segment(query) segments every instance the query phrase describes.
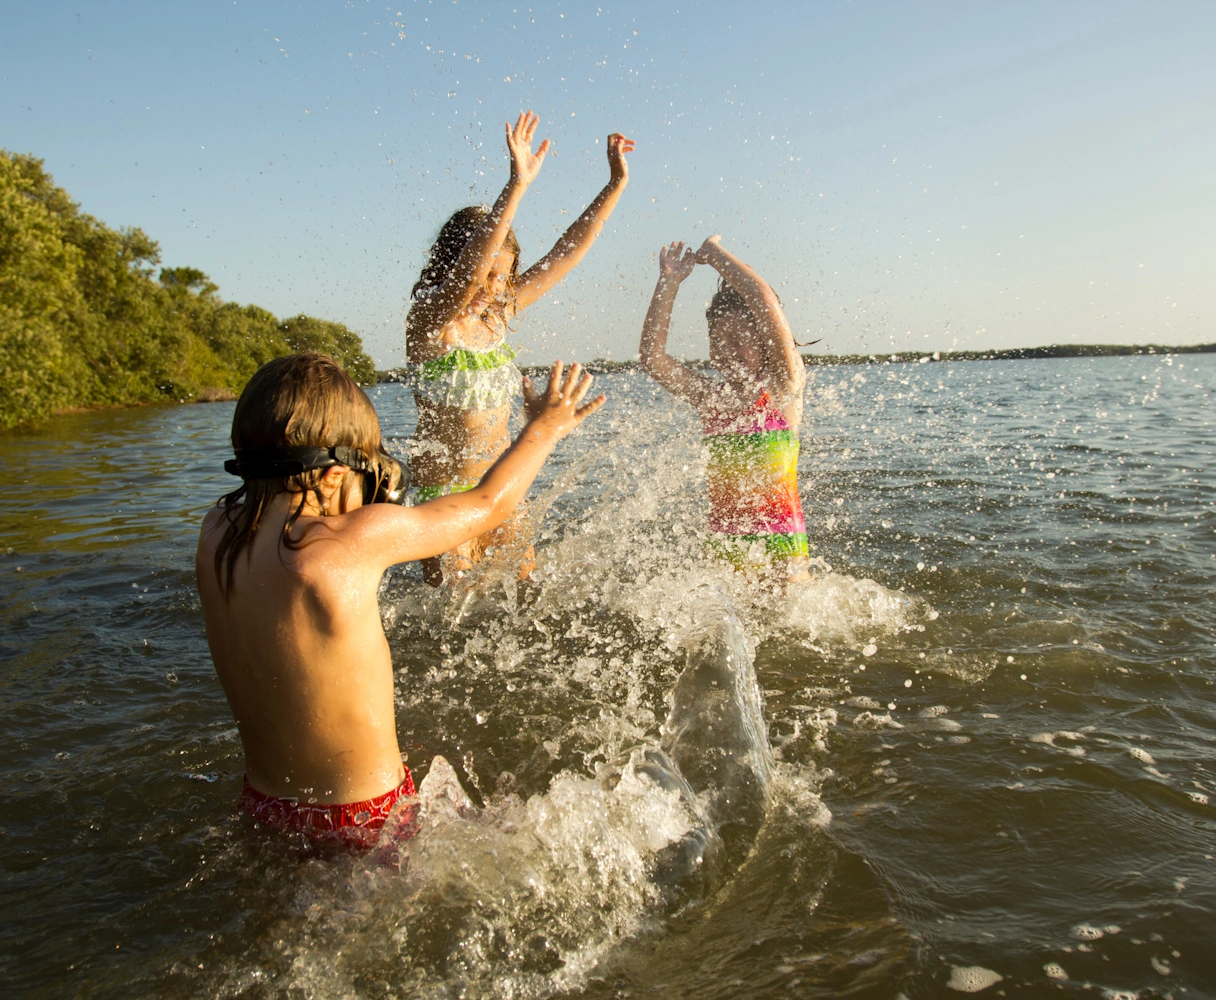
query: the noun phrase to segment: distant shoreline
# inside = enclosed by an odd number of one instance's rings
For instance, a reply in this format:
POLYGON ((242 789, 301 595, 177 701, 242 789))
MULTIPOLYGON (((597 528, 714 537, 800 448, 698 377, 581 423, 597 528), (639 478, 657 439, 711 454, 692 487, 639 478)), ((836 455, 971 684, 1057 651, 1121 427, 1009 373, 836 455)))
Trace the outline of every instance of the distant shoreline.
MULTIPOLYGON (((926 353, 916 352, 894 352, 889 354, 801 355, 807 366, 821 366, 920 363, 1091 357, 1216 353, 1216 343, 1205 344, 1173 347, 1158 345, 1054 345, 1042 347, 979 351, 970 350, 926 353)), ((637 360, 616 361, 598 358, 584 364, 584 368, 594 375, 636 370, 641 367, 637 360)), ((377 372, 379 383, 406 381, 403 368, 377 372)), ((702 359, 685 359, 685 363, 694 368, 711 369, 709 361, 702 359)), ((548 370, 548 365, 521 366, 527 374, 542 374, 548 370)))

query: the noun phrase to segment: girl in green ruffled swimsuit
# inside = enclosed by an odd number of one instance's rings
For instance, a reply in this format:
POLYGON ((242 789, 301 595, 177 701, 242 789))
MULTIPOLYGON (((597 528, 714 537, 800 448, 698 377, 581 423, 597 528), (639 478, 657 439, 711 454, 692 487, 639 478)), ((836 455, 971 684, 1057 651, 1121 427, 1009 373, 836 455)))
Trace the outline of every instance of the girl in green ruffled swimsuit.
MULTIPOLYGON (((516 353, 504 342, 508 322, 556 285, 580 262, 610 216, 629 178, 625 156, 634 143, 618 133, 606 140, 611 180, 541 261, 519 274, 519 247, 510 224, 525 191, 538 174, 550 144, 546 138, 533 153, 532 142, 540 118, 528 110, 506 131, 511 163, 509 180, 492 208, 469 207, 456 212, 442 228, 414 290, 406 327, 409 378, 418 408, 418 423, 409 453, 416 503, 471 489, 509 444, 508 423, 513 396, 524 386, 526 412, 531 412, 534 393, 513 362, 516 353)), ((488 547, 510 543, 515 531, 509 523, 445 555, 451 570, 462 571, 481 559, 488 547)), ((439 558, 423 561, 424 575, 433 586, 443 582, 443 566, 439 558)), ((530 546, 521 566, 521 576, 532 569, 530 546)))

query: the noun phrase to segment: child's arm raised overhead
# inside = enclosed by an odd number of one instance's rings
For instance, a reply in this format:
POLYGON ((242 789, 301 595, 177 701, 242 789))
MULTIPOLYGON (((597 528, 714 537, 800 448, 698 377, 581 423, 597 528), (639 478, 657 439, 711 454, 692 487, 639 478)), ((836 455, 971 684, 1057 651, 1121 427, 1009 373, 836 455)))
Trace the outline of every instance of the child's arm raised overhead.
POLYGON ((556 444, 606 401, 603 394, 580 406, 593 380, 575 362, 563 379, 563 364, 555 361, 545 393, 537 396, 529 381, 525 381, 525 406, 530 419, 514 443, 487 472, 476 488, 408 508, 387 504, 373 504, 358 509, 350 516, 362 519, 357 544, 369 561, 378 560, 384 567, 439 555, 470 539, 498 527, 513 513, 556 444))
POLYGON ((697 261, 713 266, 731 286, 743 297, 755 319, 761 346, 765 352, 766 374, 780 383, 770 387, 792 396, 801 394, 806 380, 805 366, 778 298, 770 286, 750 267, 721 245, 719 234, 706 239, 697 253, 697 261))
POLYGON ((528 110, 520 115, 514 127, 506 125, 507 144, 510 152, 510 177, 491 210, 462 249, 450 278, 429 294, 416 300, 411 307, 410 326, 430 332, 441 328, 458 316, 483 286, 508 233, 515 213, 527 188, 538 174, 550 145, 546 138, 533 154, 532 142, 540 117, 528 110))
POLYGON ((697 261, 696 254, 689 249, 686 253, 683 242, 675 241, 659 250, 660 275, 644 321, 639 350, 641 367, 666 390, 699 408, 710 388, 710 381, 666 353, 666 345, 673 306, 680 283, 691 273, 697 261))
POLYGON ((619 133, 612 133, 607 140, 607 153, 610 169, 610 180, 584 212, 565 232, 547 254, 520 276, 515 289, 515 306, 517 313, 540 298, 563 279, 582 260, 613 211, 628 181, 628 169, 625 154, 634 150, 634 142, 619 133))

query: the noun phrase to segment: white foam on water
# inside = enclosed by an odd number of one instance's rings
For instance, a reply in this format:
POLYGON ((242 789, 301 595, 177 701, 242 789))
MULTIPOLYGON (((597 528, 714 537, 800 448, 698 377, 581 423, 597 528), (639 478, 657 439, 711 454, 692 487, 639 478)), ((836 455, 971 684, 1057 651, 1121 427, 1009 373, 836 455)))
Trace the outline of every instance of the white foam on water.
MULTIPOLYGON (((564 773, 555 778, 547 792, 523 800, 508 796, 480 809, 469 807, 449 765, 432 771, 419 789, 427 812, 421 830, 401 849, 402 873, 380 867, 355 867, 342 888, 327 883, 301 893, 297 906, 308 919, 307 932, 294 938, 289 973, 276 979, 276 988, 329 998, 358 996, 345 967, 359 968, 358 948, 391 948, 399 963, 393 974, 408 995, 446 997, 454 983, 461 984, 461 995, 507 1000, 581 989, 607 952, 656 922, 662 888, 653 880, 656 854, 688 833, 696 820, 678 791, 661 787, 639 767, 640 750, 623 766, 613 787, 584 776, 564 773)), ((803 791, 803 807, 816 797, 803 791)))
POLYGON ((946 985, 950 989, 961 992, 972 993, 979 992, 1002 981, 1004 977, 996 972, 980 966, 960 967, 953 965, 950 978, 946 985))
POLYGON ((1079 733, 1067 731, 1058 731, 1060 732, 1035 734, 1030 737, 1030 742, 1043 744, 1075 757, 1083 757, 1087 755, 1086 749, 1082 747, 1069 747, 1061 746, 1056 743, 1057 738, 1072 741, 1084 740, 1084 736, 1079 733))
POLYGON ((772 619, 774 626, 807 633, 814 640, 855 648, 861 643, 863 656, 872 656, 878 652, 877 635, 891 636, 907 632, 924 630, 924 622, 931 619, 934 610, 922 599, 885 587, 870 579, 858 579, 846 574, 828 571, 816 573, 809 582, 789 586, 772 619))
POLYGON ((782 812, 789 820, 804 826, 823 828, 831 824, 832 814, 819 795, 819 775, 809 774, 806 768, 778 763, 773 768, 770 790, 771 798, 770 810, 782 812))
POLYGON ((894 720, 890 714, 886 713, 880 714, 866 711, 859 714, 853 721, 853 725, 858 728, 875 730, 888 729, 898 730, 905 728, 902 724, 894 720))
POLYGON ((1083 923, 1073 927, 1070 932, 1073 937, 1079 940, 1086 941, 1090 941, 1099 939, 1105 936, 1105 931, 1095 926, 1083 923))
POLYGON ((1051 979, 1062 981, 1068 980, 1069 976, 1062 966, 1057 963, 1048 963, 1043 966, 1044 973, 1051 979))

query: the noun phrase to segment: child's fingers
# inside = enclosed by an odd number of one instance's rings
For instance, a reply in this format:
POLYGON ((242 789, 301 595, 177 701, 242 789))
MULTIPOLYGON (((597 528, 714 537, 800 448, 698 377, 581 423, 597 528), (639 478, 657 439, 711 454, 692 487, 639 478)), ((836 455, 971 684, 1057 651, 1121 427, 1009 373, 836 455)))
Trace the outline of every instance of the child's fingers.
POLYGON ((600 394, 592 400, 579 408, 575 412, 575 418, 581 421, 601 407, 606 401, 606 395, 600 394))
POLYGON ((573 392, 570 397, 572 403, 576 406, 582 401, 591 386, 594 377, 588 373, 584 373, 575 387, 573 392))
POLYGON ((556 400, 560 390, 560 386, 563 369, 563 363, 559 360, 555 360, 550 372, 549 381, 546 392, 546 398, 551 401, 556 400))
POLYGON ((550 147, 550 139, 544 139, 538 148, 536 155, 538 162, 543 160, 550 147))
POLYGON ((534 386, 530 378, 526 374, 522 378, 522 391, 526 402, 531 402, 536 400, 537 394, 534 386))
POLYGON ((581 364, 576 361, 571 366, 567 373, 566 377, 561 386, 561 394, 565 399, 569 399, 577 386, 582 369, 581 364))

